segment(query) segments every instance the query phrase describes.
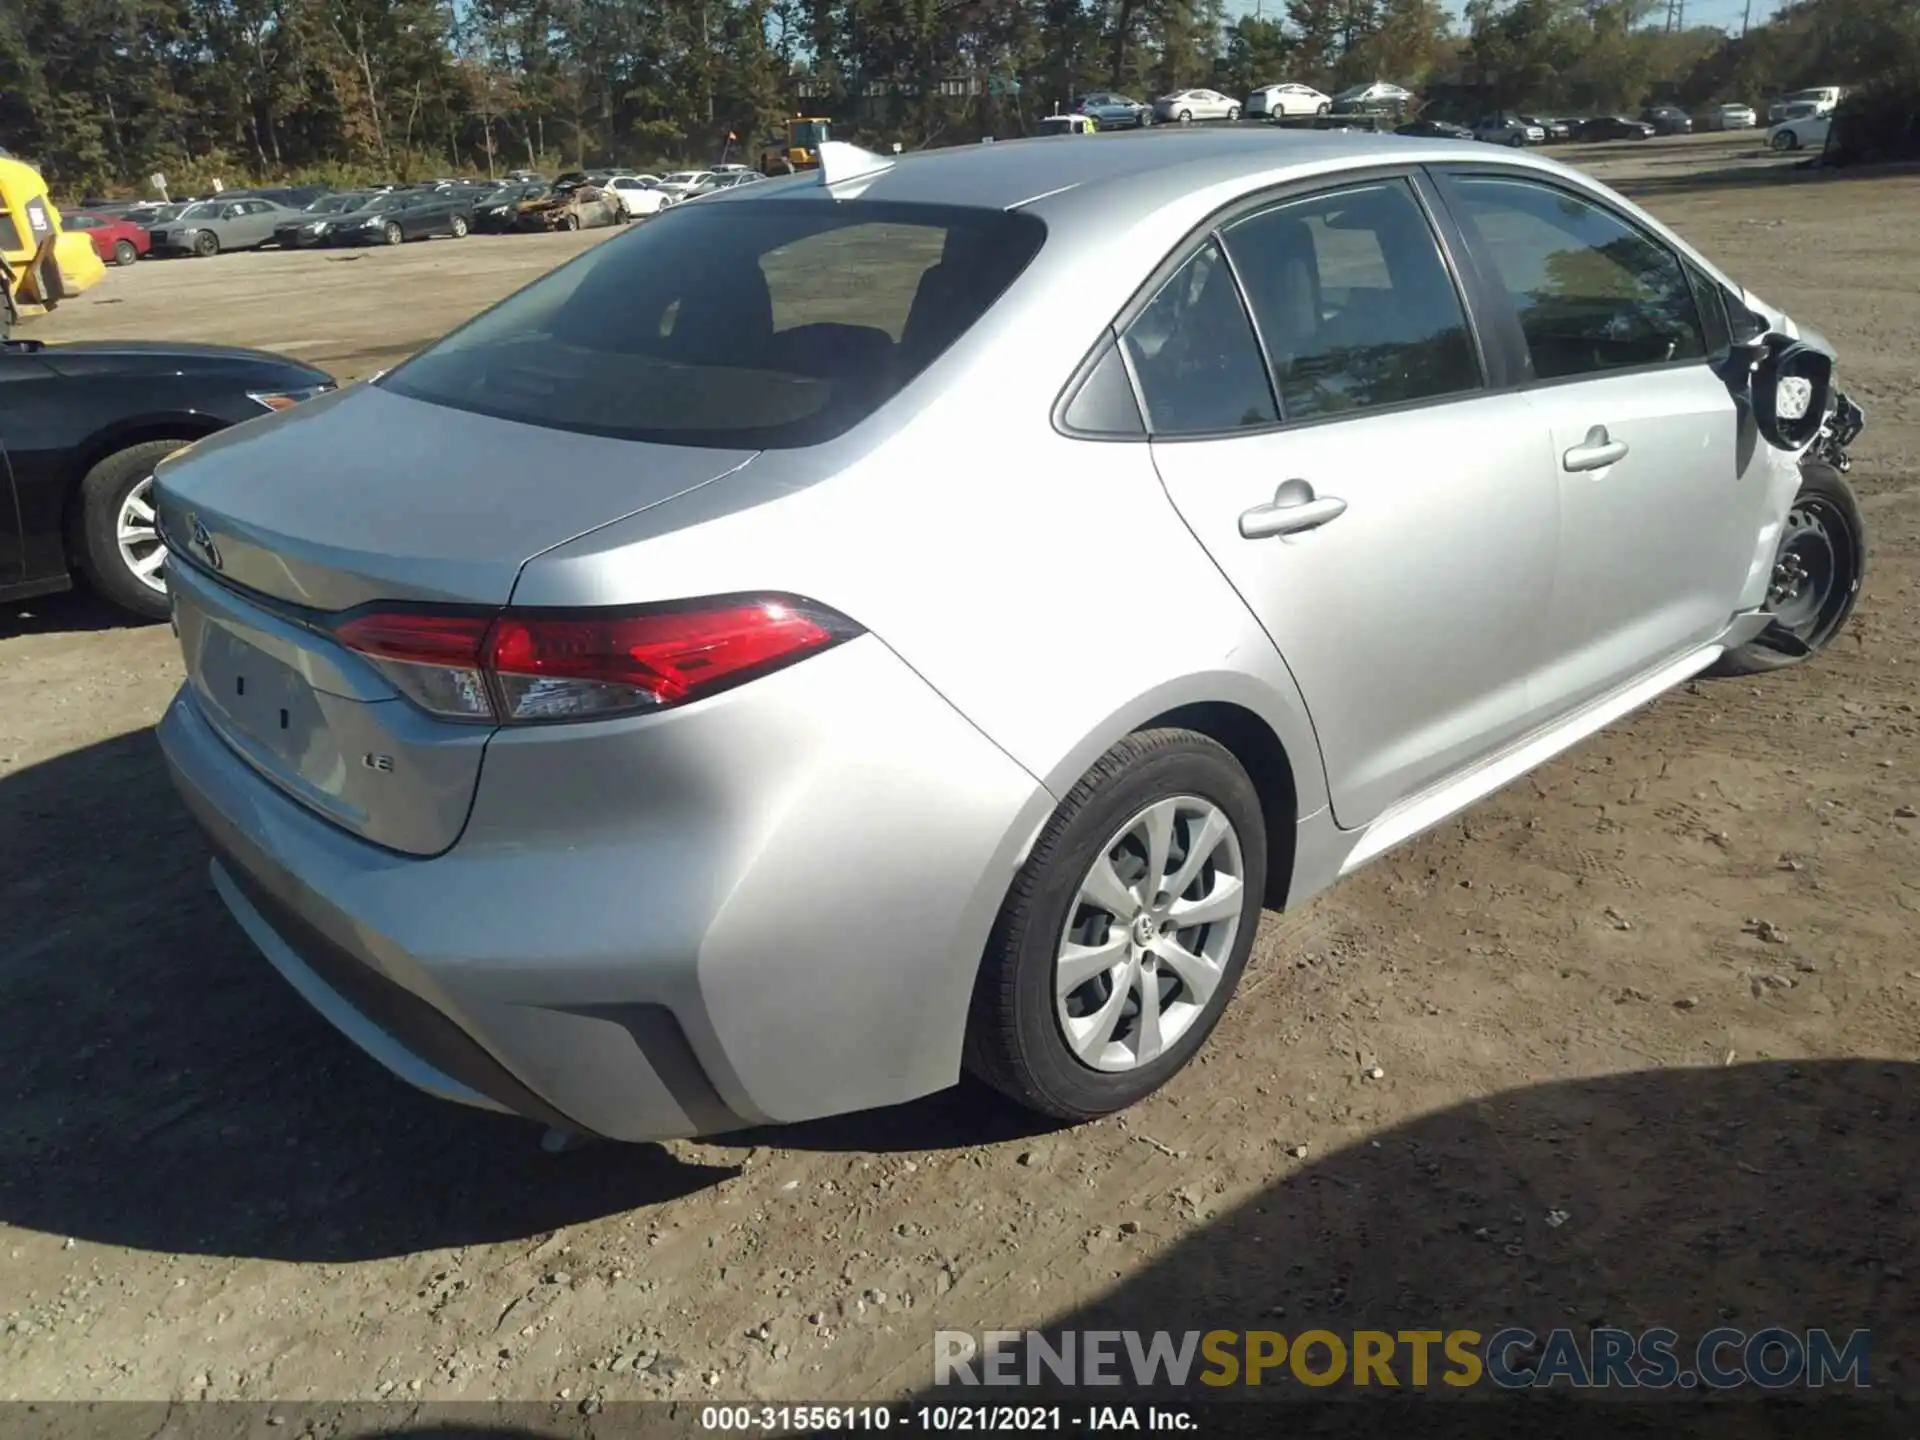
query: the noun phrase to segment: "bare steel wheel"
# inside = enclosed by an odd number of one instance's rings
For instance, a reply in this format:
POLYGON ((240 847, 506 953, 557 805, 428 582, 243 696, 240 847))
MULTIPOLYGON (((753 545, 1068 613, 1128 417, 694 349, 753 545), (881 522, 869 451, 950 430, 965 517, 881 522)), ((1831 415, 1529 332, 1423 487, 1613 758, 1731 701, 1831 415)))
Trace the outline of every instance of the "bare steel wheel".
POLYGON ((1826 463, 1809 461, 1801 465, 1801 486, 1783 523, 1764 602, 1772 623, 1755 639, 1721 656, 1711 669, 1717 675, 1747 675, 1793 665, 1830 646, 1844 628, 1856 604, 1866 569, 1865 523, 1853 493, 1841 473, 1826 463))
POLYGON ((1120 828, 1083 877, 1063 932, 1055 964, 1057 1014, 1068 1045, 1082 1062, 1099 1072, 1125 1071, 1151 1061, 1180 1039, 1207 1008, 1221 980, 1237 934, 1244 897, 1244 860, 1236 829, 1219 806, 1197 796, 1177 796, 1148 805, 1120 828))
POLYGON ((966 1035, 966 1064, 974 1073, 1029 1108, 1062 1118, 1085 1118, 1119 1110, 1153 1092, 1193 1057, 1227 1006, 1252 944, 1266 871, 1266 824, 1257 790, 1233 754, 1204 734, 1166 727, 1128 735, 1095 764, 1055 810, 1009 892, 981 963, 966 1035))

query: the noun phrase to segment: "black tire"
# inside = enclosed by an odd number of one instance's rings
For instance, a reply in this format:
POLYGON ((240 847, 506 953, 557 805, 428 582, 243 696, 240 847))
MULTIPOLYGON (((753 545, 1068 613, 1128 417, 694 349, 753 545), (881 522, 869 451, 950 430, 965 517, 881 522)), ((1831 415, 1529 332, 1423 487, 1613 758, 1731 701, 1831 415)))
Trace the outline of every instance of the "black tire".
POLYGON ((401 226, 395 222, 388 222, 384 227, 383 233, 384 243, 390 246, 398 246, 404 242, 405 235, 401 226))
POLYGON ((115 242, 114 249, 114 265, 121 267, 131 266, 139 259, 139 253, 137 247, 130 240, 122 239, 115 242))
POLYGON ((1322 103, 1315 110, 1316 117, 1325 117, 1330 115, 1331 111, 1331 107, 1329 103, 1322 103))
POLYGON ((1781 132, 1773 137, 1770 143, 1772 149, 1777 152, 1787 152, 1797 149, 1799 145, 1798 136, 1791 130, 1781 132))
POLYGON ((1191 124, 1193 119, 1191 112, 1183 109, 1178 113, 1177 118, 1178 122, 1182 124, 1191 124))
POLYGON ((969 1014, 964 1063, 969 1071, 1020 1104, 1039 1113, 1072 1121, 1120 1111, 1158 1089, 1199 1051, 1230 1000, 1254 940, 1266 867, 1266 829, 1258 794, 1241 765, 1226 749, 1205 735, 1179 729, 1161 729, 1129 735, 1099 760, 1059 805, 1011 888, 984 954, 969 1014), (1069 922, 1083 878, 1110 837, 1140 810, 1160 799, 1188 795, 1209 801, 1226 814, 1239 838, 1245 887, 1238 928, 1216 989, 1201 1014, 1159 1057, 1131 1070, 1104 1073, 1076 1058, 1061 1031, 1053 991, 1057 947, 1069 922))
POLYGON ((568 232, 579 231, 581 223, 577 213, 569 212, 561 219, 561 228, 568 232))
POLYGON ((1229 123, 1237 122, 1241 116, 1241 111, 1239 107, 1235 106, 1230 106, 1228 110, 1226 118, 1229 123))
POLYGON ((118 523, 123 505, 134 488, 151 476, 158 461, 189 443, 182 438, 143 442, 111 454, 94 465, 81 482, 73 548, 79 568, 90 587, 110 602, 147 620, 166 619, 170 604, 164 592, 155 592, 135 575, 121 555, 118 539, 118 523))
POLYGON ((450 237, 456 239, 465 238, 469 232, 469 225, 464 216, 455 215, 450 222, 450 237))
POLYGON ((192 239, 191 246, 194 254, 203 258, 210 258, 219 254, 221 247, 218 237, 211 231, 201 230, 196 232, 192 239))
MULTIPOLYGON (((1823 462, 1806 462, 1801 466, 1802 484, 1794 499, 1780 551, 1782 562, 1795 554, 1808 558, 1831 555, 1831 575, 1805 622, 1776 631, 1771 629, 1747 644, 1724 653, 1707 672, 1717 676, 1744 676, 1784 669, 1801 662, 1829 647, 1843 630, 1855 607, 1866 568, 1865 524, 1856 498, 1841 473, 1823 462)), ((1821 567, 1817 558, 1813 566, 1817 578, 1821 567)))

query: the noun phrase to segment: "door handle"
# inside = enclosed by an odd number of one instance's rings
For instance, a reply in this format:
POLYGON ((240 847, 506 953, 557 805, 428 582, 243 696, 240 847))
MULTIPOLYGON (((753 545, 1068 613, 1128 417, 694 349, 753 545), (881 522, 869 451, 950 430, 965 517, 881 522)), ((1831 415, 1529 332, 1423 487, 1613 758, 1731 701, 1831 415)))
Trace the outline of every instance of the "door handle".
POLYGON ((1571 473, 1603 469, 1616 463, 1628 454, 1629 448, 1626 442, 1612 440, 1604 424, 1590 427, 1582 444, 1569 448, 1563 455, 1563 468, 1571 473))
POLYGON ((1254 507, 1242 513, 1239 519, 1239 531, 1244 538, 1253 539, 1294 534, 1316 529, 1343 514, 1347 507, 1345 500, 1334 497, 1316 497, 1310 483, 1296 479, 1281 483, 1271 503, 1254 507))

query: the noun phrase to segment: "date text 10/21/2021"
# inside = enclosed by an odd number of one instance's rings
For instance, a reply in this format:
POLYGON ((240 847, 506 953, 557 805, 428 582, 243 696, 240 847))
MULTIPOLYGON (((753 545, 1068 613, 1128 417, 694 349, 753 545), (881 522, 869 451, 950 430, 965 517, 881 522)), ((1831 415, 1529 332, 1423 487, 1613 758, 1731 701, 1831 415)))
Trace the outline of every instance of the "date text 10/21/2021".
POLYGON ((748 1434, 809 1434, 886 1431, 984 1434, 1139 1431, 1169 1433, 1198 1431, 1202 1426, 1192 1410, 1178 1406, 1144 1405, 1042 1405, 963 1403, 932 1405, 715 1405, 702 1407, 698 1423, 701 1431, 748 1434))

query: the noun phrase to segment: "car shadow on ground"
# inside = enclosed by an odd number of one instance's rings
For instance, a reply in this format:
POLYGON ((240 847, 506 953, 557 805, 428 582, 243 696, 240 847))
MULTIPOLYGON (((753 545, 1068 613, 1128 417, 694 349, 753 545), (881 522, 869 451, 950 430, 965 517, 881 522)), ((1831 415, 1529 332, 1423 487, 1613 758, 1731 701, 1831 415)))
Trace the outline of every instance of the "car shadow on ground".
POLYGON ((75 590, 31 599, 0 603, 0 640, 26 635, 98 632, 120 629, 140 629, 165 622, 150 621, 127 612, 84 589, 75 590))
POLYGON ((682 1164, 657 1146, 592 1147, 555 1156, 540 1151, 540 1130, 525 1122, 436 1101, 405 1086, 335 1033, 261 959, 221 907, 206 876, 206 851, 166 779, 153 733, 142 730, 0 777, 0 1078, 0 1221, 27 1230, 154 1251, 306 1261, 353 1261, 522 1237, 672 1199, 737 1173, 732 1167, 682 1164))
MULTIPOLYGON (((963 1311, 951 1299, 922 1316, 927 1370, 907 1406, 1030 1402, 1085 1416, 1085 1405, 1178 1407, 1212 1400, 1190 1434, 1404 1437, 1442 1433, 1481 1440, 1575 1440, 1681 1434, 1743 1440, 1914 1435, 1920 1373, 1920 1168, 1912 1138, 1918 1064, 1861 1058, 1680 1067, 1537 1084, 1437 1110, 1294 1165, 1258 1192, 1209 1213, 1170 1166, 1161 1183, 1145 1184, 1125 1235, 1115 1214, 1086 1216, 1089 1254, 1151 1254, 1112 1290, 1042 1322, 1057 1352, 1065 1332, 1154 1332, 1261 1331, 1287 1346, 1314 1329, 1347 1347, 1332 1385, 1304 1386, 1284 1358, 1255 1387, 1195 1383, 1213 1364, 1198 1347, 1184 1387, 1134 1385, 1124 1343, 1109 1339, 1119 1383, 1099 1387, 934 1385, 934 1330, 1020 1325, 1021 1316, 963 1311), (1478 1354, 1501 1329, 1570 1330, 1582 1345, 1597 1327, 1673 1329, 1676 1370, 1693 1370, 1703 1338, 1716 1331, 1825 1330, 1843 1345, 1856 1329, 1871 1332, 1862 1371, 1818 1393, 1798 1385, 1770 1398, 1747 1386, 1701 1402, 1698 1390, 1575 1392, 1565 1381, 1528 1393, 1490 1382, 1449 1388, 1440 1377, 1465 1372, 1435 1343, 1426 1388, 1416 1387, 1403 1331, 1479 1332, 1478 1354), (1396 1337, 1385 1361, 1398 1389, 1350 1384, 1356 1331, 1396 1337)), ((285 1425, 341 1437, 410 1435, 454 1440, 690 1434, 693 1407, 560 1404, 417 1405, 273 1406, 285 1425)), ((829 1395, 802 1389, 779 1399, 848 1402, 880 1398, 855 1375, 829 1395)), ((213 1434, 217 1407, 185 1407, 181 1440, 213 1434)), ((1554 1347, 1517 1344, 1505 1353, 1524 1379, 1554 1347)), ((1325 1338, 1310 1345, 1310 1375, 1336 1373, 1325 1338)), ((1711 1352, 1720 1363, 1740 1362, 1738 1343, 1711 1352)))
MULTIPOLYGON (((1166 1242, 1158 1257, 1105 1296, 1046 1323, 1047 1332, 1265 1330, 1292 1338, 1316 1329, 1353 1341, 1355 1331, 1477 1331, 1570 1329, 1583 1345, 1595 1327, 1673 1328, 1681 1373, 1694 1371, 1697 1342, 1713 1330, 1826 1329, 1842 1345, 1855 1330, 1871 1331, 1865 1374, 1875 1400, 1920 1398, 1920 1166, 1913 1144, 1912 1096, 1920 1064, 1864 1059, 1673 1068, 1541 1084, 1433 1112, 1304 1164, 1245 1201, 1190 1231, 1190 1197, 1152 1203, 1138 1219, 1145 1243, 1166 1242)), ((1431 1405, 1432 1396, 1500 1393, 1487 1379, 1464 1389, 1442 1385, 1436 1362, 1426 1395, 1390 1429, 1404 1434, 1431 1409, 1469 1412, 1462 1434, 1667 1434, 1685 1416, 1688 1433, 1741 1435, 1913 1433, 1912 1413, 1854 1405, 1840 1412, 1721 1403, 1695 1408, 1677 1388, 1665 1404, 1566 1406, 1572 1388, 1564 1380, 1513 1408, 1431 1405)), ((1200 1362, 1182 1391, 1127 1385, 1074 1399, 1345 1398, 1385 1394, 1382 1385, 1307 1387, 1282 1363, 1257 1391, 1197 1385, 1200 1362)), ((1286 1406, 1289 1434, 1386 1434, 1374 1406, 1286 1406)), ((1001 1399, 988 1388, 928 1387, 922 1400, 1001 1399)), ((1411 1400, 1410 1351, 1401 1344, 1391 1370, 1411 1400)), ((1307 1373, 1326 1374, 1332 1352, 1317 1348, 1307 1373)), ((1861 1400, 1858 1389, 1842 1384, 1818 1398, 1861 1400)), ((1545 1352, 1513 1351, 1522 1372, 1545 1352)), ((1058 1386, 1028 1396, 1067 1398, 1058 1386)))

